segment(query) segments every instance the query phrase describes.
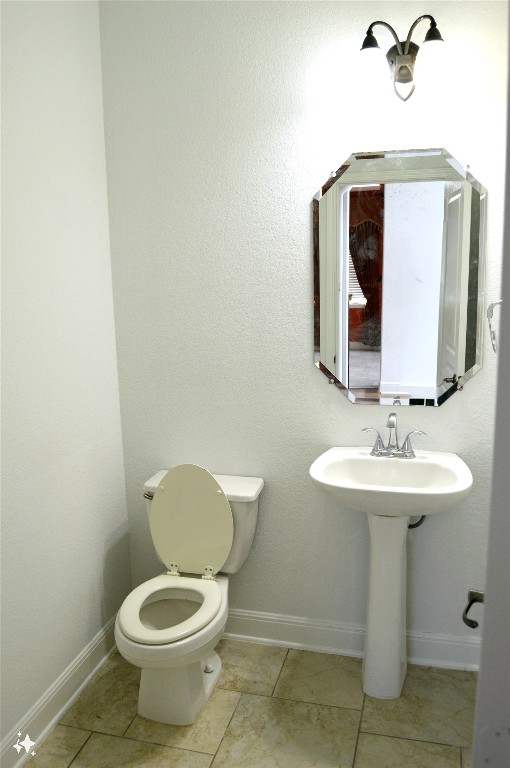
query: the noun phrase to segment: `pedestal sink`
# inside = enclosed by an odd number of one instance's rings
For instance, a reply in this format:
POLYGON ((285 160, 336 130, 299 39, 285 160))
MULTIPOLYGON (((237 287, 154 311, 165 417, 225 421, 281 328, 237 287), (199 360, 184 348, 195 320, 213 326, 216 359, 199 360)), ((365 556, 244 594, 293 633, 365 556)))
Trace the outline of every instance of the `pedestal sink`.
POLYGON ((405 679, 407 664, 406 635, 406 538, 410 516, 436 514, 458 504, 470 491, 473 480, 471 472, 461 458, 452 453, 417 450, 413 459, 371 456, 371 448, 357 447, 336 447, 328 450, 316 459, 310 469, 310 475, 315 482, 334 497, 340 505, 367 513, 370 533, 371 549, 367 621, 363 667, 363 686, 365 693, 373 697, 390 699, 399 697, 405 679))

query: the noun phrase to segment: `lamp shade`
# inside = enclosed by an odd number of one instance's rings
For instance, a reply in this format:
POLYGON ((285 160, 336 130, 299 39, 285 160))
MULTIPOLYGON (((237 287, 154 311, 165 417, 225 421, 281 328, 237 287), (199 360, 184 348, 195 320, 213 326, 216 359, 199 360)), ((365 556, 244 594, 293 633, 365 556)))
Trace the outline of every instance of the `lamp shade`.
POLYGON ((437 26, 431 25, 425 36, 424 42, 439 41, 444 41, 437 26))
POLYGON ((364 50, 376 48, 380 48, 375 37, 371 31, 369 30, 363 42, 362 46, 360 50, 364 50))

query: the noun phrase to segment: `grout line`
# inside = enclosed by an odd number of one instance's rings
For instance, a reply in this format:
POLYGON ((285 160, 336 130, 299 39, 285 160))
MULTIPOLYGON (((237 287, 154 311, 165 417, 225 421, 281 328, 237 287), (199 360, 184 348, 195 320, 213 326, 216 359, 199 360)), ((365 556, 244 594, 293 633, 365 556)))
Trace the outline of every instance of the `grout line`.
MULTIPOLYGON (((93 729, 84 727, 82 726, 65 724, 60 722, 56 722, 55 728, 58 726, 66 728, 73 728, 78 730, 82 730, 90 733, 94 732, 93 729)), ((54 729, 52 729, 51 733, 54 729)))
MULTIPOLYGON (((304 699, 293 699, 285 697, 279 696, 270 697, 278 701, 285 701, 296 704, 301 703, 307 704, 320 707, 325 707, 329 708, 334 709, 346 710, 354 712, 362 713, 362 709, 354 707, 344 706, 336 704, 331 704, 323 702, 311 701, 304 699)), ((361 723, 361 716, 360 721, 361 723)))
MULTIPOLYGON (((204 750, 192 749, 188 747, 151 740, 147 740, 146 738, 136 738, 129 736, 123 736, 116 734, 109 734, 101 733, 101 735, 113 738, 117 738, 135 742, 142 743, 147 745, 158 746, 170 749, 188 752, 195 754, 201 754, 213 757, 216 753, 206 752, 202 751, 204 750)), ((186 726, 174 726, 177 727, 188 727, 186 726)))
POLYGON ((125 737, 127 732, 131 726, 138 715, 137 711, 135 714, 124 731, 123 734, 120 735, 123 737, 125 737))
POLYGON ((287 648, 285 656, 279 672, 272 690, 270 697, 273 697, 284 667, 289 655, 290 650, 291 649, 287 648))
POLYGON ((180 751, 190 752, 194 754, 202 754, 211 757, 215 757, 215 752, 204 752, 203 750, 193 749, 186 747, 153 740, 149 740, 145 738, 137 738, 130 736, 108 733, 100 731, 90 731, 89 738, 84 743, 77 754, 73 758, 73 762, 88 741, 90 737, 94 734, 108 738, 119 739, 141 743, 148 745, 157 746, 180 751))
POLYGON ((360 727, 360 732, 364 734, 379 736, 387 738, 397 739, 419 743, 432 744, 439 746, 444 746, 453 748, 457 748, 460 750, 464 748, 469 748, 469 746, 465 745, 452 744, 452 743, 436 741, 424 738, 414 738, 406 736, 376 732, 367 730, 362 730, 360 727))
POLYGON ((80 753, 81 753, 85 746, 88 742, 93 734, 91 731, 88 737, 78 751, 67 765, 67 768, 70 768, 80 753))
POLYGON ((217 747, 215 752, 212 757, 212 760, 210 764, 209 768, 213 768, 213 764, 220 749, 227 731, 232 721, 243 696, 243 692, 239 692, 240 694, 238 701, 226 726, 223 732, 223 734, 217 747))
MULTIPOLYGON (((295 699, 284 696, 275 696, 274 693, 262 693, 223 686, 219 689, 222 690, 239 693, 246 695, 264 698, 274 699, 278 701, 286 701, 292 703, 303 703, 328 708, 345 710, 362 713, 362 707, 348 706, 315 701, 310 701, 306 699, 295 699)), ((276 687, 278 680, 276 681, 273 691, 276 687)))
POLYGON ((356 760, 358 746, 361 730, 361 726, 363 715, 364 706, 366 698, 366 694, 363 694, 363 699, 362 706, 360 712, 359 722, 354 752, 353 755, 353 759, 352 764, 353 768, 354 768, 356 760))

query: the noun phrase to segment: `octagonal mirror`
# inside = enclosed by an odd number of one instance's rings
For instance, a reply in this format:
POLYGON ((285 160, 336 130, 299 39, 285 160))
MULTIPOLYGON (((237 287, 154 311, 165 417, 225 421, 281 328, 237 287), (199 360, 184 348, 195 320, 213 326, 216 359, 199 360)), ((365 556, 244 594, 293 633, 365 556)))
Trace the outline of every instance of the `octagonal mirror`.
POLYGON ((484 298, 484 263, 487 193, 483 186, 444 149, 353 153, 316 194, 313 201, 315 364, 354 403, 393 405, 440 405, 466 383, 481 366, 484 298))

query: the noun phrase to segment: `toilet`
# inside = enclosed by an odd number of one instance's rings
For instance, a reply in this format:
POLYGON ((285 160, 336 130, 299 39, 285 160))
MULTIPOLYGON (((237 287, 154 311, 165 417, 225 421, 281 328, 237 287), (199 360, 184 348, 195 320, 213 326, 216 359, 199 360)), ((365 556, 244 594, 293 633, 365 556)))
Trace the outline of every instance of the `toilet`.
POLYGON ((228 574, 237 572, 246 560, 252 545, 258 513, 258 499, 264 484, 262 478, 212 474, 200 466, 188 464, 158 472, 145 483, 144 488, 151 535, 157 555, 168 570, 134 589, 124 601, 116 617, 115 638, 119 652, 129 663, 142 668, 137 712, 145 718, 174 725, 186 725, 194 722, 207 701, 221 673, 221 661, 214 648, 220 639, 228 617, 228 574))

